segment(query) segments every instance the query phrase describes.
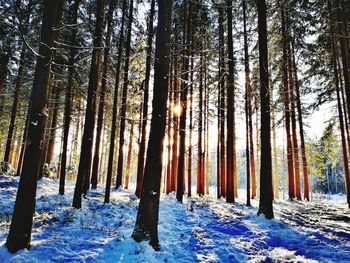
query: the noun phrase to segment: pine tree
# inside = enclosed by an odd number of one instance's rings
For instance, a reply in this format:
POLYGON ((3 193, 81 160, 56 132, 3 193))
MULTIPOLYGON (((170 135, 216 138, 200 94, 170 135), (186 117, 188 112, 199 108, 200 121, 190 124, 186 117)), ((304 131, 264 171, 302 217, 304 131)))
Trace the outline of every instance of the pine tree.
POLYGON ((43 138, 45 125, 47 117, 47 94, 52 56, 52 47, 57 34, 56 28, 60 22, 63 4, 62 0, 45 0, 42 20, 41 33, 41 44, 39 48, 39 54, 36 65, 31 99, 30 114, 30 123, 28 131, 28 144, 25 151, 23 166, 11 222, 10 231, 6 243, 8 249, 12 254, 21 249, 30 247, 31 234, 33 219, 33 214, 35 210, 35 202, 37 183, 37 178, 39 174, 41 155, 41 142, 43 138))
POLYGON ((170 49, 171 20, 172 16, 172 0, 158 0, 158 23, 156 37, 154 76, 154 80, 151 127, 149 139, 142 191, 134 230, 132 236, 138 242, 145 240, 149 240, 154 249, 159 250, 159 244, 157 227, 158 227, 159 204, 162 163, 163 141, 165 133, 167 111, 166 111, 168 91, 168 84, 170 49))

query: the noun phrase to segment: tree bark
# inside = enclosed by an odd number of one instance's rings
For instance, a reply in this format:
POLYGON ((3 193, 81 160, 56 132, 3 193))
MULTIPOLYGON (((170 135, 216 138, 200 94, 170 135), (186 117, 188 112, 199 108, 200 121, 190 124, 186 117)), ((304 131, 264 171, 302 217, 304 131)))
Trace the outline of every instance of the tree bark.
POLYGON ((229 70, 227 88, 227 151, 226 156, 227 160, 226 167, 227 165, 226 173, 227 177, 226 198, 227 203, 233 203, 235 200, 234 184, 236 164, 235 141, 235 93, 234 66, 233 42, 232 27, 232 0, 226 0, 227 8, 227 27, 228 35, 227 33, 228 56, 228 66, 229 70))
POLYGON ((120 77, 120 69, 122 56, 123 42, 123 36, 125 19, 127 8, 127 1, 123 0, 122 15, 120 31, 118 43, 118 50, 116 70, 115 84, 113 104, 112 117, 112 123, 110 140, 110 144, 108 162, 107 176, 106 180, 105 203, 109 203, 110 199, 110 190, 112 178, 113 166, 114 159, 115 143, 116 127, 117 117, 118 101, 118 97, 120 77))
POLYGON ((128 78, 129 70, 130 57, 131 41, 132 22, 133 18, 133 0, 131 0, 129 4, 128 28, 126 43, 125 57, 124 74, 121 103, 120 116, 121 120, 120 121, 119 147, 118 156, 117 175, 116 184, 116 189, 122 185, 123 172, 124 156, 124 148, 125 126, 125 122, 127 107, 127 95, 129 80, 128 78))
POLYGON ((270 115, 270 93, 269 88, 268 55, 268 50, 266 13, 267 9, 265 0, 261 0, 257 2, 258 18, 259 48, 259 57, 260 79, 260 91, 261 113, 261 157, 260 180, 260 198, 258 215, 262 213, 267 219, 271 219, 274 217, 272 203, 273 199, 272 182, 272 172, 271 149, 271 144, 270 140, 271 138, 270 115))
MULTIPOLYGON (((72 95, 72 91, 75 72, 75 58, 77 51, 75 48, 71 48, 69 53, 69 57, 68 66, 69 64, 68 73, 68 79, 65 96, 64 122, 63 133, 63 137, 61 159, 61 163, 59 187, 59 194, 64 195, 65 189, 66 168, 67 164, 68 141, 71 119, 72 95)), ((70 22, 73 26, 77 24, 78 11, 79 5, 81 0, 75 0, 69 15, 70 15, 70 22)), ((70 39, 70 43, 73 47, 76 45, 77 31, 77 27, 76 26, 72 28, 70 39)))
POLYGON ((295 197, 294 174, 292 147, 291 135, 290 133, 291 129, 290 124, 290 98, 289 93, 290 95, 288 80, 288 71, 287 67, 288 63, 287 53, 287 49, 286 22, 284 9, 282 3, 280 2, 281 13, 282 33, 283 57, 283 77, 284 97, 285 115, 287 147, 287 152, 288 174, 288 179, 289 199, 293 199, 295 197))
POLYGON ((92 153, 95 124, 96 104, 96 95, 98 86, 99 72, 99 68, 101 60, 101 52, 103 29, 104 0, 97 0, 97 7, 96 16, 97 18, 95 28, 93 45, 95 48, 93 49, 92 56, 89 78, 87 102, 85 117, 84 132, 83 130, 82 144, 78 171, 72 206, 75 208, 81 208, 81 200, 82 194, 86 195, 89 187, 91 169, 92 153))
POLYGON ((153 108, 146 163, 141 197, 135 227, 132 236, 136 241, 149 240, 155 250, 159 250, 158 229, 157 231, 158 224, 159 206, 160 188, 162 165, 163 140, 165 135, 167 98, 168 94, 168 84, 169 64, 170 46, 169 48, 171 29, 172 5, 172 0, 158 0, 158 23, 156 37, 156 42, 155 57, 153 97, 152 108, 153 108))
POLYGON ((98 114, 96 133, 95 146, 91 178, 91 188, 96 190, 98 182, 98 173, 99 171, 101 154, 100 153, 101 137, 103 125, 104 117, 104 113, 105 101, 107 85, 108 71, 109 63, 111 38, 112 30, 113 14, 115 6, 112 0, 109 0, 109 4, 107 18, 107 34, 106 34, 103 64, 102 69, 102 76, 100 96, 98 114))
POLYGON ((44 5, 41 32, 41 44, 39 48, 39 54, 36 65, 34 76, 33 88, 31 100, 30 123, 28 134, 29 143, 26 148, 24 159, 23 168, 21 175, 9 232, 6 243, 7 248, 11 253, 15 253, 20 249, 30 247, 31 234, 33 218, 33 214, 35 210, 35 202, 37 183, 37 178, 40 170, 41 150, 41 144, 43 137, 47 113, 47 97, 48 83, 50 72, 52 49, 57 32, 53 30, 59 23, 61 16, 63 1, 59 0, 45 0, 44 5))
POLYGON ((144 169, 144 163, 146 147, 146 135, 148 116, 148 108, 149 86, 151 69, 152 55, 152 44, 153 38, 154 32, 153 34, 154 29, 153 25, 155 9, 155 0, 151 0, 151 4, 148 27, 147 46, 146 64, 146 68, 144 84, 143 111, 142 127, 141 128, 141 138, 139 151, 138 155, 137 172, 137 178, 136 193, 135 191, 136 196, 140 197, 142 186, 142 181, 144 169))

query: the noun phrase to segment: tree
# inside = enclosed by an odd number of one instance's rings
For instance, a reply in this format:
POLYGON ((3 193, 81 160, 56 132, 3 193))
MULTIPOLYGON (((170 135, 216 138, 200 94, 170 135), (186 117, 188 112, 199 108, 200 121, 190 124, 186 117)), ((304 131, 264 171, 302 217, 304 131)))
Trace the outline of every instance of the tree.
POLYGON ((104 0, 98 0, 97 3, 96 20, 93 44, 95 48, 93 50, 89 78, 87 102, 86 108, 84 129, 82 143, 78 172, 72 206, 75 208, 81 208, 81 198, 83 192, 86 195, 89 186, 91 169, 93 140, 94 136, 96 105, 96 97, 99 75, 99 68, 101 60, 101 51, 100 47, 102 46, 103 22, 104 4, 104 0))
POLYGON ((104 115, 105 99, 106 95, 108 72, 111 40, 112 28, 114 5, 115 5, 112 0, 109 0, 109 4, 107 18, 107 32, 105 42, 105 46, 103 58, 102 75, 101 87, 98 114, 96 133, 95 146, 95 150, 94 154, 92 171, 91 178, 91 188, 96 190, 98 181, 98 173, 100 165, 100 150, 101 138, 104 115))
POLYGON ((124 154, 124 143, 126 114, 127 106, 127 95, 129 80, 128 78, 130 61, 131 37, 132 26, 133 16, 133 0, 130 0, 129 6, 129 10, 127 32, 126 46, 125 55, 124 74, 121 103, 120 116, 121 119, 120 122, 119 147, 118 156, 117 177, 116 182, 116 188, 122 185, 123 172, 124 154))
POLYGON ((183 188, 184 184, 185 170, 185 160, 186 138, 186 125, 187 103, 187 97, 189 85, 188 83, 189 77, 189 48, 191 37, 191 27, 192 5, 190 2, 186 1, 184 3, 185 7, 184 16, 184 28, 186 28, 186 32, 184 32, 184 47, 184 52, 183 79, 180 98, 181 102, 180 129, 179 133, 180 137, 179 144, 179 156, 178 165, 177 188, 177 200, 182 203, 184 189, 183 188))
POLYGON ((226 174, 227 179, 226 194, 226 201, 229 203, 233 203, 235 198, 234 187, 235 182, 234 182, 236 170, 235 129, 235 94, 234 65, 233 45, 232 26, 232 0, 226 0, 227 10, 227 28, 228 62, 229 71, 228 75, 227 92, 227 151, 226 156, 227 160, 226 165, 227 165, 226 174))
POLYGON ((118 97, 120 77, 120 69, 122 57, 123 45, 123 38, 125 18, 127 10, 127 0, 123 0, 121 25, 119 37, 118 42, 118 52, 117 57, 115 81, 114 94, 112 114, 112 123, 111 130, 110 143, 108 161, 107 176, 106 180, 105 203, 109 203, 110 197, 110 190, 112 178, 113 168, 113 164, 115 147, 115 143, 116 125, 117 119, 118 97))
POLYGON ((260 92, 261 114, 261 130, 260 134, 261 140, 261 157, 260 180, 260 198, 258 215, 262 213, 267 219, 271 219, 274 217, 272 203, 273 199, 272 180, 272 171, 271 144, 270 140, 271 136, 270 117, 270 96, 269 83, 268 60, 266 13, 267 9, 265 0, 257 0, 258 20, 259 46, 259 57, 260 79, 260 92))
POLYGON ((291 132, 290 123, 290 94, 288 80, 288 75, 287 66, 288 62, 287 47, 287 40, 286 23, 285 14, 283 6, 283 3, 279 2, 281 10, 281 18, 282 34, 283 56, 283 60, 282 64, 283 70, 282 69, 283 78, 284 96, 285 116, 287 143, 287 152, 288 174, 288 180, 289 198, 292 199, 295 197, 294 174, 293 161, 292 144, 290 130, 291 132))
POLYGON ((146 69, 144 84, 144 88, 143 93, 144 93, 143 102, 143 106, 141 134, 140 149, 139 147, 137 170, 137 182, 135 194, 140 197, 142 185, 142 181, 144 169, 144 163, 146 147, 146 134, 148 115, 148 107, 149 87, 151 67, 152 55, 152 44, 154 32, 153 24, 155 9, 155 0, 151 0, 151 6, 150 11, 148 28, 147 45, 146 69))
POLYGON ((37 178, 39 174, 41 155, 41 143, 43 138, 47 115, 47 94, 49 77, 52 58, 52 47, 57 34, 55 27, 59 24, 63 5, 63 1, 59 0, 45 0, 43 12, 41 32, 41 43, 39 49, 34 76, 30 110, 30 123, 28 133, 29 142, 26 148, 22 170, 15 204, 11 222, 10 231, 6 243, 8 249, 12 254, 21 249, 30 247, 31 233, 33 218, 33 214, 35 210, 35 202, 37 183, 37 178))
POLYGON ((132 236, 136 241, 149 240, 154 249, 159 250, 158 232, 157 230, 158 224, 160 188, 162 165, 163 140, 165 135, 166 118, 167 114, 166 108, 167 106, 169 68, 170 42, 172 10, 172 0, 158 0, 158 23, 156 37, 155 62, 154 67, 154 81, 153 94, 151 127, 149 139, 142 191, 134 230, 132 236))
MULTIPOLYGON (((61 163, 59 187, 59 194, 63 195, 65 190, 65 182, 67 161, 68 141, 71 119, 72 97, 73 79, 74 81, 75 69, 74 67, 75 63, 75 58, 77 51, 74 47, 76 45, 77 31, 77 27, 73 27, 71 31, 70 42, 72 46, 69 53, 69 59, 68 63, 69 67, 68 72, 68 78, 65 97, 64 119, 63 136, 63 143, 61 155, 61 163)), ((69 15, 71 25, 77 24, 78 12, 79 5, 81 0, 75 0, 69 15)))

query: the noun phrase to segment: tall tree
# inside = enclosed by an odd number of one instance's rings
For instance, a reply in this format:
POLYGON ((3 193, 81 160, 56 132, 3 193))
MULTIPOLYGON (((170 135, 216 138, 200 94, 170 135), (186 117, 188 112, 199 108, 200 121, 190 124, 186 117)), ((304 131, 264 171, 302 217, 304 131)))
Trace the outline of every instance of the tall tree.
POLYGON ((250 140, 249 123, 250 112, 249 111, 249 102, 251 89, 250 76, 249 56, 248 45, 247 23, 247 19, 246 8, 247 10, 246 0, 243 0, 243 19, 244 41, 244 54, 245 76, 245 103, 246 125, 246 161, 247 183, 247 200, 246 202, 249 207, 250 203, 250 199, 251 195, 250 187, 251 181, 250 183, 251 175, 250 148, 249 144, 250 140))
POLYGON ((282 42, 283 50, 282 67, 283 83, 284 91, 283 89, 284 96, 285 116, 285 120, 287 147, 287 153, 288 175, 288 180, 289 198, 292 199, 295 197, 294 174, 293 161, 292 145, 291 134, 290 119, 291 121, 290 114, 290 95, 288 79, 288 71, 287 64, 288 66, 287 43, 287 39, 286 24, 285 13, 283 5, 284 1, 279 1, 281 12, 282 42))
POLYGON ((63 0, 45 0, 44 5, 40 41, 39 54, 37 61, 35 70, 30 109, 30 124, 28 134, 29 143, 26 148, 24 159, 23 167, 18 188, 9 234, 7 238, 6 245, 9 251, 13 253, 21 249, 30 247, 31 234, 33 218, 33 214, 35 210, 35 202, 37 183, 37 178, 39 174, 41 155, 41 147, 47 115, 47 94, 49 77, 52 58, 52 47, 57 34, 56 26, 59 24, 61 16, 63 4, 63 0))
POLYGON ((125 18, 127 10, 127 0, 123 0, 122 13, 120 32, 118 42, 118 50, 116 68, 115 83, 114 94, 112 114, 112 123, 111 130, 110 143, 108 161, 107 176, 106 180, 105 203, 109 203, 110 197, 110 190, 112 178, 113 167, 114 159, 115 145, 116 125, 117 119, 118 99, 120 76, 120 69, 122 56, 123 46, 123 38, 125 18))
POLYGON ((272 180, 272 170, 271 145, 270 138, 271 140, 270 109, 270 100, 269 79, 268 64, 267 31, 266 13, 267 9, 265 0, 257 0, 258 20, 259 46, 259 57, 260 79, 260 91, 261 113, 261 157, 260 180, 260 198, 258 214, 264 214, 267 219, 271 219, 274 217, 272 203, 273 199, 272 180))
POLYGON ((235 72, 233 45, 232 20, 232 0, 226 0, 227 10, 227 25, 228 65, 229 70, 228 74, 227 93, 227 151, 226 156, 227 160, 226 165, 227 166, 226 173, 227 180, 226 195, 226 201, 229 203, 233 203, 235 199, 234 187, 235 171, 236 166, 235 139, 235 86, 234 82, 235 82, 234 76, 235 72))
POLYGON ((189 74, 189 48, 191 37, 191 23, 192 9, 192 5, 190 1, 185 1, 184 4, 185 5, 184 10, 184 38, 187 38, 183 41, 184 43, 184 53, 183 78, 180 98, 181 104, 180 127, 179 136, 180 134, 179 147, 178 172, 177 181, 177 191, 176 195, 178 201, 182 203, 184 190, 183 188, 184 184, 185 172, 185 160, 186 138, 186 128, 187 106, 187 97, 189 85, 188 86, 189 74))
MULTIPOLYGON (((12 146, 12 142, 14 131, 18 105, 20 89, 22 85, 22 81, 24 70, 26 66, 25 64, 26 56, 27 49, 25 44, 22 40, 21 46, 21 50, 18 69, 16 78, 14 95, 11 112, 10 118, 10 122, 8 130, 8 134, 6 144, 4 159, 5 162, 9 162, 10 150, 12 146)), ((25 20, 20 22, 20 28, 21 34, 27 34, 29 22, 31 17, 30 13, 32 8, 33 1, 31 0, 27 4, 25 12, 27 15, 25 20)), ((22 21, 23 14, 21 14, 21 1, 17 0, 15 6, 16 4, 16 9, 19 17, 22 21)))
POLYGON ((81 201, 82 193, 86 194, 89 186, 91 169, 93 141, 95 125, 96 103, 96 97, 99 75, 99 70, 101 59, 101 52, 103 29, 104 0, 97 0, 96 20, 93 44, 94 48, 92 52, 92 57, 90 69, 87 99, 84 128, 82 140, 82 144, 78 172, 72 205, 76 208, 81 208, 81 201))
POLYGON ((344 173, 346 190, 347 194, 347 202, 350 209, 350 193, 349 189, 350 185, 350 177, 348 159, 346 144, 344 124, 344 120, 343 115, 341 103, 340 94, 339 75, 337 65, 337 55, 335 42, 334 37, 334 29, 333 24, 332 7, 331 0, 327 0, 329 12, 330 20, 331 35, 332 47, 332 61, 334 77, 334 82, 336 91, 338 111, 341 134, 342 149, 343 159, 344 173))
POLYGON ((120 121, 119 147, 118 156, 117 175, 116 184, 116 188, 122 185, 123 172, 124 156, 124 148, 125 126, 126 117, 127 103, 127 94, 129 82, 129 71, 130 59, 131 39, 133 15, 133 0, 130 0, 129 7, 128 21, 127 32, 124 67, 124 74, 121 103, 120 116, 121 120, 120 121))
MULTIPOLYGON (((68 66, 69 66, 68 71, 68 78, 65 96, 64 116, 63 137, 63 143, 61 155, 61 163, 59 187, 59 194, 63 195, 65 190, 65 182, 67 161, 68 141, 71 119, 72 105, 72 91, 74 79, 75 71, 75 59, 77 52, 76 48, 75 48, 77 36, 77 28, 78 27, 74 26, 71 31, 70 41, 71 49, 70 47, 68 66)), ((78 13, 79 5, 81 0, 75 0, 73 4, 69 14, 70 24, 75 25, 77 24, 78 13)))
POLYGON ((310 201, 309 192, 308 170, 308 167, 306 155, 306 151, 304 134, 303 115, 301 99, 299 83, 297 71, 297 68, 295 56, 294 42, 292 41, 293 66, 294 72, 294 81, 296 96, 296 98, 298 117, 299 130, 300 138, 301 149, 302 159, 303 176, 304 182, 304 200, 310 201))
POLYGON ((135 227, 132 236, 136 241, 149 240, 154 249, 159 250, 158 229, 159 202, 162 165, 163 139, 165 135, 166 117, 166 111, 168 91, 169 60, 170 50, 169 44, 170 42, 172 11, 172 0, 158 0, 158 23, 156 37, 156 41, 154 75, 153 100, 152 105, 153 110, 152 115, 151 124, 144 177, 140 202, 137 215, 135 227))
POLYGON ((148 25, 147 45, 146 64, 146 70, 145 75, 143 95, 144 95, 143 100, 143 111, 142 115, 143 117, 142 121, 140 146, 138 155, 137 172, 137 181, 136 190, 135 194, 140 197, 142 185, 142 181, 144 169, 144 163, 146 147, 146 135, 148 115, 148 108, 149 86, 151 69, 152 55, 152 44, 154 32, 153 23, 154 19, 155 7, 155 0, 151 0, 151 5, 149 18, 148 25))
POLYGON ((96 190, 98 181, 98 173, 100 165, 100 151, 101 139, 104 117, 104 113, 105 101, 107 85, 108 72, 110 52, 110 46, 112 31, 113 15, 115 3, 111 0, 109 0, 109 4, 107 18, 107 32, 105 42, 105 46, 103 58, 102 75, 101 88, 100 93, 98 115, 96 132, 95 145, 95 150, 94 154, 92 171, 91 178, 91 188, 96 190))

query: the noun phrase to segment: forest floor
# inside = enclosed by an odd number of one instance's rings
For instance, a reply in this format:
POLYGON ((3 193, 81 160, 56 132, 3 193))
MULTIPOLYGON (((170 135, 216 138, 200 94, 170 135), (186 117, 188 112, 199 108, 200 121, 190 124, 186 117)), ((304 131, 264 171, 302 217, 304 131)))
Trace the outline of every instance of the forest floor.
POLYGON ((294 201, 278 201, 274 203, 275 219, 270 221, 261 216, 256 216, 258 203, 255 199, 250 207, 245 206, 243 199, 232 205, 212 197, 185 199, 184 204, 177 203, 174 194, 161 196, 159 231, 161 251, 156 253, 146 242, 137 243, 130 237, 135 223, 138 201, 130 190, 116 190, 112 191, 110 204, 103 204, 103 187, 89 192, 88 199, 83 199, 83 208, 78 210, 71 207, 74 183, 67 182, 65 197, 58 194, 58 181, 44 178, 38 184, 36 211, 34 220, 31 249, 18 251, 15 255, 8 253, 4 245, 8 232, 19 178, 0 175, 0 262, 176 262, 350 262, 350 212, 347 208, 345 196, 316 196, 312 202, 305 203, 294 201))

